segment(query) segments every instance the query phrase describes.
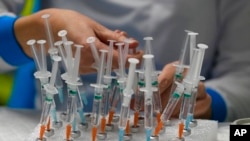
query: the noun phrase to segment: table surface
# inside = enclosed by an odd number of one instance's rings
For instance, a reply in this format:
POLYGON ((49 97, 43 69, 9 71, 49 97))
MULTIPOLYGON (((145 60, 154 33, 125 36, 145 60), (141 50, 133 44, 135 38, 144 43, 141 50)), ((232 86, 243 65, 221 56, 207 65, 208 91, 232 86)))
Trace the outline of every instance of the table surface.
MULTIPOLYGON (((40 110, 36 110, 16 109, 12 109, 4 107, 0 107, 0 119, 1 123, 0 128, 0 141, 12 141, 23 140, 32 132, 39 122, 41 112, 40 110)), ((220 123, 219 122, 218 127, 217 141, 229 141, 229 127, 230 123, 220 123)))

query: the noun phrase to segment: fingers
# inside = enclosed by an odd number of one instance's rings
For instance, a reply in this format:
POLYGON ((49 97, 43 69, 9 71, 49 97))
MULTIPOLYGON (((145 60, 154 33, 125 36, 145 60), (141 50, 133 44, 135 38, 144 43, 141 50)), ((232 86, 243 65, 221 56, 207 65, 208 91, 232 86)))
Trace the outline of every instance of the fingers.
MULTIPOLYGON (((128 37, 126 36, 128 36, 126 32, 125 31, 117 30, 113 31, 103 27, 102 30, 100 30, 96 32, 97 36, 100 40, 101 41, 105 43, 107 43, 107 40, 114 40, 118 42, 124 42, 126 38, 127 39, 128 37)), ((129 38, 130 40, 129 48, 136 48, 139 44, 139 42, 133 38, 129 38)))
POLYGON ((194 115, 197 118, 210 119, 211 117, 211 99, 210 95, 209 95, 206 93, 204 83, 200 82, 198 88, 197 96, 196 99, 196 103, 194 115))
POLYGON ((159 86, 161 91, 166 91, 166 89, 169 89, 172 84, 174 77, 175 70, 175 66, 173 64, 175 63, 169 63, 171 64, 167 64, 163 69, 161 73, 158 78, 159 86))

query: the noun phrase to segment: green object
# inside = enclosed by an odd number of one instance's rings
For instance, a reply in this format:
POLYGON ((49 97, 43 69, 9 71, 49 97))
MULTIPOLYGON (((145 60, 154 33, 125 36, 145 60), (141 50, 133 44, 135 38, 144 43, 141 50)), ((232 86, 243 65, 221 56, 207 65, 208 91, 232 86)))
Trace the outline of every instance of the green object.
POLYGON ((3 74, 0 74, 0 105, 5 105, 7 104, 10 97, 13 85, 14 78, 14 74, 12 73, 7 73, 3 74))

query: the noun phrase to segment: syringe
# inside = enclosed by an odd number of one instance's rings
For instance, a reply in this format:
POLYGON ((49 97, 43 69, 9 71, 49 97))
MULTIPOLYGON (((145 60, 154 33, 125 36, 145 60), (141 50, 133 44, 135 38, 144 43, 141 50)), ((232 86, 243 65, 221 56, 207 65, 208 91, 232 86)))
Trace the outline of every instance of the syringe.
MULTIPOLYGON (((77 102, 78 86, 82 85, 82 83, 77 80, 79 80, 78 75, 80 60, 80 51, 83 46, 81 45, 75 45, 76 49, 75 58, 74 62, 72 65, 73 67, 70 72, 67 72, 66 83, 67 83, 68 95, 67 108, 65 120, 67 122, 66 131, 66 140, 70 140, 72 135, 75 135, 72 137, 76 138, 80 136, 80 132, 76 130, 76 126, 75 121, 74 123, 76 117, 77 111, 77 102), (73 126, 73 130, 72 128, 73 126)), ((73 60, 71 57, 70 59, 73 61, 73 60)), ((66 45, 68 42, 67 40, 66 45)), ((67 66, 69 67, 68 64, 67 66)))
POLYGON ((109 45, 107 61, 106 67, 103 79, 104 86, 105 85, 108 87, 103 89, 102 105, 101 110, 101 124, 100 129, 101 129, 99 134, 98 135, 99 138, 104 139, 106 138, 105 127, 106 129, 106 117, 108 114, 108 109, 110 105, 109 103, 111 91, 112 89, 112 79, 113 79, 117 78, 111 75, 112 64, 113 54, 113 48, 115 40, 107 40, 109 41, 109 45))
POLYGON ((96 39, 95 37, 88 37, 86 41, 89 45, 90 43, 90 46, 92 53, 93 56, 95 61, 93 65, 91 66, 94 68, 98 69, 99 65, 100 66, 99 62, 100 64, 100 59, 98 54, 97 49, 94 43, 96 39))
MULTIPOLYGON (((173 82, 177 82, 181 83, 183 79, 183 72, 185 68, 189 68, 190 62, 191 64, 191 59, 193 55, 193 49, 195 48, 196 40, 196 35, 198 35, 199 34, 188 30, 185 30, 186 34, 187 33, 183 47, 181 51, 180 57, 178 63, 173 65, 176 67, 176 68, 174 80, 173 82), (189 48, 189 55, 188 52, 188 46, 189 48), (189 42, 189 46, 188 44, 189 42)), ((176 87, 176 83, 173 83, 172 87, 171 88, 170 95, 174 91, 176 87)))
POLYGON ((150 54, 145 54, 147 55, 143 55, 143 57, 145 65, 145 88, 140 89, 143 91, 144 91, 144 118, 145 118, 144 122, 144 126, 146 133, 146 140, 149 141, 150 141, 151 133, 153 126, 153 92, 155 88, 152 87, 152 79, 151 75, 152 71, 152 61, 154 57, 154 56, 150 54))
POLYGON ((172 93, 167 105, 163 111, 161 116, 161 120, 156 127, 154 132, 154 136, 158 136, 158 135, 164 124, 164 122, 167 122, 170 118, 175 108, 183 93, 184 89, 184 88, 183 84, 180 83, 176 81, 175 84, 176 82, 176 87, 173 93, 172 93))
POLYGON ((108 87, 105 85, 101 83, 103 83, 104 65, 104 61, 106 57, 107 50, 100 50, 101 54, 101 62, 98 64, 100 65, 98 69, 97 83, 95 84, 93 84, 89 85, 95 88, 94 93, 94 99, 92 109, 91 121, 92 127, 92 141, 94 141, 96 140, 97 130, 97 126, 98 128, 101 112, 102 99, 103 93, 103 89, 108 87))
MULTIPOLYGON (((59 54, 62 58, 63 61, 62 62, 64 70, 68 71, 67 70, 65 52, 62 45, 63 42, 62 41, 58 41, 53 44, 59 49, 59 54)), ((63 89, 63 88, 57 90, 59 90, 59 99, 62 104, 64 100, 63 89)), ((60 83, 63 81, 58 81, 60 85, 57 86, 60 87, 60 86, 63 87, 63 83, 60 83)))
MULTIPOLYGON (((152 78, 152 85, 155 89, 155 91, 153 93, 153 106, 154 112, 156 116, 157 121, 158 123, 160 122, 160 118, 162 109, 162 107, 160 95, 160 91, 158 85, 158 71, 157 73, 155 66, 155 62, 153 58, 152 61, 152 72, 151 70, 152 74, 151 76, 152 78)), ((145 37, 144 39, 146 43, 145 42, 145 47, 146 49, 145 54, 151 54, 153 55, 151 43, 153 39, 152 37, 145 37)))
POLYGON ((196 65, 194 71, 194 85, 191 93, 191 97, 190 106, 187 117, 187 125, 193 126, 193 127, 197 125, 197 121, 193 119, 193 115, 195 106, 197 93, 198 85, 200 81, 200 80, 204 80, 205 78, 201 76, 200 76, 202 65, 202 64, 204 57, 205 53, 205 49, 209 48, 208 47, 207 45, 203 44, 199 44, 197 45, 200 53, 198 55, 196 60, 194 61, 196 61, 196 65))
POLYGON ((135 93, 135 96, 134 101, 135 99, 134 106, 134 123, 132 127, 133 131, 137 132, 138 130, 138 126, 139 128, 138 123, 140 114, 140 110, 142 110, 143 103, 144 99, 144 92, 139 90, 141 89, 139 88, 141 88, 145 87, 144 76, 144 70, 141 70, 145 68, 144 67, 140 70, 138 70, 136 71, 138 79, 137 84, 136 84, 138 89, 135 93))
POLYGON ((114 85, 112 93, 111 102, 111 106, 109 111, 108 126, 111 130, 113 129, 113 125, 111 123, 113 119, 116 108, 119 103, 119 101, 122 101, 122 93, 125 87, 126 80, 125 73, 125 68, 124 53, 122 49, 124 44, 125 43, 116 43, 117 47, 118 45, 119 55, 119 73, 116 72, 116 73, 118 77, 114 85))
POLYGON ((121 108, 120 112, 119 127, 119 141, 122 141, 124 136, 124 131, 126 127, 128 121, 129 115, 129 111, 131 99, 131 97, 134 93, 133 88, 133 80, 134 80, 136 64, 140 63, 139 62, 139 60, 134 58, 131 58, 128 60, 130 64, 129 69, 128 80, 127 80, 125 89, 123 91, 123 99, 121 108))
POLYGON ((184 126, 184 135, 189 135, 191 132, 191 130, 188 125, 189 125, 189 121, 185 119, 187 119, 187 115, 190 107, 191 95, 193 89, 194 83, 194 79, 195 71, 197 63, 196 61, 197 61, 199 53, 200 53, 198 49, 194 49, 193 51, 193 55, 192 60, 190 67, 186 76, 183 80, 183 84, 185 89, 184 90, 183 94, 183 98, 180 111, 179 120, 180 118, 179 129, 179 138, 182 138, 183 128, 184 126))
POLYGON ((41 101, 42 105, 43 105, 45 98, 45 91, 43 86, 48 83, 49 78, 51 75, 51 74, 48 70, 47 72, 47 67, 44 63, 46 62, 46 55, 44 50, 44 46, 40 46, 40 55, 38 54, 35 44, 36 44, 36 40, 32 39, 28 41, 27 40, 27 45, 29 45, 32 51, 32 53, 36 67, 37 71, 34 74, 35 78, 39 79, 41 84, 40 83, 41 89, 41 101))
POLYGON ((52 29, 49 21, 50 15, 51 14, 44 14, 40 17, 42 17, 43 20, 44 18, 44 22, 46 31, 47 39, 49 44, 49 48, 48 52, 49 52, 51 58, 53 55, 58 55, 58 49, 54 47, 54 41, 52 29))
POLYGON ((45 130, 45 125, 48 121, 49 123, 49 114, 51 111, 53 104, 53 100, 54 102, 53 96, 56 94, 58 94, 58 92, 55 86, 54 85, 56 77, 56 75, 58 68, 58 62, 61 61, 61 57, 57 56, 53 56, 54 63, 53 64, 52 69, 52 73, 51 77, 50 82, 45 85, 44 84, 44 88, 46 92, 46 94, 45 101, 43 106, 42 113, 40 121, 41 127, 40 126, 39 139, 42 140, 43 140, 43 138, 45 130))

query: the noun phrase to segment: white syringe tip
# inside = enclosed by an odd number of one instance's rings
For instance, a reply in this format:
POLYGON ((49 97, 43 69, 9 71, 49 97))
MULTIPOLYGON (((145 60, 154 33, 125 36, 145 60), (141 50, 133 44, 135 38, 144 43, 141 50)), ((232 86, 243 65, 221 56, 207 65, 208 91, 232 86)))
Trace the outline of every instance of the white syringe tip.
POLYGON ((95 37, 88 37, 86 41, 88 43, 94 43, 95 41, 95 37))
POLYGON ((27 41, 27 45, 34 45, 36 41, 37 40, 31 39, 27 41))
POLYGON ((110 42, 114 42, 113 43, 117 41, 115 40, 110 39, 106 41, 110 42))
POLYGON ((105 53, 109 51, 108 50, 102 49, 98 51, 103 52, 105 53))
POLYGON ((207 49, 209 47, 205 44, 199 43, 201 44, 196 45, 199 47, 197 48, 203 49, 207 49))
POLYGON ((153 40, 153 37, 148 36, 150 37, 145 37, 142 39, 147 40, 153 40))
POLYGON ((68 45, 72 45, 74 43, 71 41, 67 41, 63 44, 68 45))
POLYGON ((198 33, 194 32, 188 32, 188 35, 198 35, 198 33))
POLYGON ((120 42, 118 43, 117 43, 114 45, 121 46, 125 44, 121 42, 120 42))
POLYGON ((61 30, 58 32, 58 36, 62 37, 67 35, 67 31, 65 30, 61 30))
POLYGON ((45 44, 46 42, 46 40, 38 40, 37 43, 40 44, 45 44))
POLYGON ((124 40, 124 42, 129 43, 131 42, 131 39, 127 38, 124 40))
POLYGON ((61 41, 57 41, 53 44, 56 46, 58 46, 62 45, 63 42, 61 41))
POLYGON ((46 18, 50 17, 50 14, 43 14, 41 17, 45 19, 46 18))
POLYGON ((139 60, 135 58, 129 58, 128 60, 130 63, 137 64, 139 63, 139 60))
POLYGON ((56 55, 54 57, 53 55, 53 60, 59 62, 57 61, 61 61, 61 57, 56 55))
POLYGON ((78 44, 73 45, 78 48, 83 48, 85 46, 78 44))
POLYGON ((153 58, 155 56, 151 54, 145 54, 144 56, 143 54, 143 58, 148 59, 149 58, 153 58))

